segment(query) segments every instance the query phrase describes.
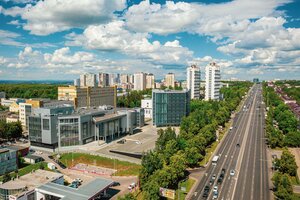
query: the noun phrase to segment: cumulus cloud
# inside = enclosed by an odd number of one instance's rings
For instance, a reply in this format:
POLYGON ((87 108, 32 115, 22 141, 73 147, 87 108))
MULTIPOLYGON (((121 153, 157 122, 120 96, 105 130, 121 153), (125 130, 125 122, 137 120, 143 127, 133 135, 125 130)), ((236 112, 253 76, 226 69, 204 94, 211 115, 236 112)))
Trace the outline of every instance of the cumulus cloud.
POLYGON ((138 33, 127 30, 124 21, 114 21, 104 25, 92 25, 87 27, 82 34, 77 35, 72 33, 65 37, 69 40, 65 45, 78 46, 83 46, 89 49, 92 49, 108 51, 118 51, 125 54, 157 64, 186 64, 188 60, 192 58, 193 52, 186 48, 180 45, 179 40, 169 41, 163 44, 158 41, 149 42, 149 35, 146 33, 138 33))
POLYGON ((19 16, 27 22, 23 26, 24 29, 30 31, 31 34, 40 35, 47 35, 53 33, 71 29, 77 27, 81 28, 91 24, 99 24, 108 22, 115 18, 114 13, 116 11, 120 11, 125 9, 126 4, 125 0, 112 1, 108 0, 87 0, 83 1, 73 0, 45 0, 43 1, 39 1, 35 4, 28 4, 24 7, 14 7, 6 9, 2 9, 5 15, 15 16, 19 16))
POLYGON ((167 1, 166 4, 162 5, 155 3, 151 3, 147 0, 135 5, 129 7, 125 15, 125 17, 128 27, 139 32, 150 32, 160 34, 164 34, 175 33, 184 31, 212 36, 219 38, 225 37, 228 33, 239 32, 244 30, 250 22, 249 19, 257 19, 264 16, 267 16, 276 12, 276 8, 286 3, 291 2, 290 0, 271 0, 267 1, 255 0, 250 1, 240 0, 236 0, 224 3, 212 4, 190 3, 181 2, 175 3, 171 1, 167 1))

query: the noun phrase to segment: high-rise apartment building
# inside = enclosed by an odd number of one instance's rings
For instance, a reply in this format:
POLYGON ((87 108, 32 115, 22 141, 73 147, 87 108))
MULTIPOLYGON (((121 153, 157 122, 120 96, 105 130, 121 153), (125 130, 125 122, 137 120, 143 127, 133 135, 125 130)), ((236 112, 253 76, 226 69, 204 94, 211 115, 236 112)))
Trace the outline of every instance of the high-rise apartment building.
POLYGON ((75 86, 79 87, 80 85, 80 79, 74 79, 74 86, 75 86))
POLYGON ((205 74, 206 78, 205 89, 205 100, 219 100, 220 98, 221 79, 220 68, 215 62, 213 62, 206 66, 206 70, 205 74))
POLYGON ((146 77, 146 89, 154 89, 155 87, 155 78, 153 74, 151 73, 149 74, 147 74, 146 77))
POLYGON ((96 75, 97 74, 88 73, 90 74, 86 74, 86 85, 84 86, 92 87, 96 87, 97 86, 96 75))
POLYGON ((190 91, 188 90, 181 90, 183 91, 175 90, 158 90, 156 89, 152 91, 152 101, 153 125, 158 127, 161 126, 179 126, 183 117, 188 115, 190 111, 190 91))
POLYGON ((127 74, 121 74, 120 77, 120 82, 121 84, 125 84, 129 83, 129 75, 127 74))
POLYGON ((128 77, 128 79, 129 83, 133 84, 134 82, 134 75, 130 74, 128 77))
POLYGON ((88 74, 84 74, 80 75, 80 87, 87 87, 85 86, 92 87, 96 87, 97 84, 96 79, 96 75, 91 73, 86 73, 88 74))
POLYGON ((67 87, 58 87, 58 100, 60 100, 73 101, 74 105, 75 108, 84 107, 96 107, 106 105, 110 105, 115 107, 116 101, 116 88, 114 87, 78 87, 71 86, 67 87))
POLYGON ((82 87, 86 86, 86 78, 85 74, 81 74, 80 77, 80 86, 82 87))
POLYGON ((165 85, 166 87, 170 87, 175 88, 175 74, 173 73, 168 73, 167 75, 166 73, 165 80, 165 85))
POLYGON ((28 129, 28 125, 27 120, 28 116, 30 116, 32 111, 32 104, 28 103, 19 103, 19 119, 21 123, 24 130, 27 130, 28 129))
POLYGON ((99 73, 98 78, 99 82, 98 80, 98 86, 104 87, 108 87, 110 84, 109 78, 109 74, 105 73, 99 73))
POLYGON ((195 65, 191 65, 191 66, 187 68, 187 86, 186 86, 189 91, 190 89, 191 95, 191 99, 199 99, 200 97, 200 81, 201 79, 200 68, 195 65))
POLYGON ((138 73, 135 73, 134 76, 134 90, 145 90, 146 88, 146 74, 142 72, 138 73))

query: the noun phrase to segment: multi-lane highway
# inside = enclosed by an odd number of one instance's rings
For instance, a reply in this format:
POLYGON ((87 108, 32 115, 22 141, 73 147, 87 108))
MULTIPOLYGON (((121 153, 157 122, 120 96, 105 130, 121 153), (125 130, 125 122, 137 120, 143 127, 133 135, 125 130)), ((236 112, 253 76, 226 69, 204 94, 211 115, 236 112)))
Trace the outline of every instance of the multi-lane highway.
POLYGON ((191 199, 195 200, 206 199, 239 200, 269 200, 270 196, 266 148, 264 132, 264 104, 262 104, 262 90, 261 85, 257 84, 251 88, 243 105, 241 110, 236 115, 234 119, 232 128, 221 143, 219 148, 215 155, 219 156, 219 159, 216 165, 209 164, 206 169, 205 174, 198 184, 195 194, 191 199), (225 171, 224 177, 220 178, 221 170, 225 171), (205 187, 210 188, 208 192, 203 191, 205 187), (213 175, 217 178, 213 180, 213 175), (215 185, 218 187, 214 189, 215 185))

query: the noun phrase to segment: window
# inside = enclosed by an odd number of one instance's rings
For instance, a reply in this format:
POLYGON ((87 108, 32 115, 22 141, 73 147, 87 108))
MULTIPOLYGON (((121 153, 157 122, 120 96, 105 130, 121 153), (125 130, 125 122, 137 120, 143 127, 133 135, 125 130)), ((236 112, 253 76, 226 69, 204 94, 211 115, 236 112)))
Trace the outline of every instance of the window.
POLYGON ((43 119, 43 130, 49 130, 50 129, 49 124, 49 119, 43 119))

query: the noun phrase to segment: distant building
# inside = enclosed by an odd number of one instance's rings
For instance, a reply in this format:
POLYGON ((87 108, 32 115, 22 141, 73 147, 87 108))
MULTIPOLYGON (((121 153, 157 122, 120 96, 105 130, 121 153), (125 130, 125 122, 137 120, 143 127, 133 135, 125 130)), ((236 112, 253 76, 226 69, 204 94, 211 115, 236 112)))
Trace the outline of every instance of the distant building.
POLYGON ((9 107, 13 102, 14 104, 14 102, 18 104, 22 102, 23 103, 26 101, 23 99, 18 98, 14 98, 4 99, 2 97, 1 101, 1 105, 4 106, 9 107))
POLYGON ((146 74, 142 72, 138 73, 135 73, 134 76, 134 90, 145 90, 146 88, 146 74))
POLYGON ((152 114, 153 108, 152 103, 152 99, 142 99, 141 102, 141 107, 144 108, 145 118, 152 119, 152 116, 153 112, 152 114))
POLYGON ((80 87, 80 79, 74 79, 74 86, 80 87))
POLYGON ((205 94, 205 100, 219 100, 220 98, 221 79, 220 68, 215 62, 213 62, 206 66, 206 75, 205 94))
POLYGON ((254 78, 253 81, 253 83, 259 83, 259 79, 258 78, 254 78))
POLYGON ((74 111, 74 107, 68 104, 61 104, 60 106, 56 106, 45 108, 37 108, 32 110, 32 114, 28 117, 28 125, 29 139, 32 146, 37 146, 49 148, 54 149, 58 146, 58 137, 57 135, 58 131, 57 127, 58 121, 58 117, 64 115, 69 115, 73 113, 74 111))
POLYGON ((21 122, 23 129, 24 130, 28 130, 28 126, 27 119, 29 115, 30 117, 32 110, 32 104, 28 103, 19 103, 19 121, 21 122))
POLYGON ((155 82, 155 88, 157 89, 161 89, 162 86, 164 86, 164 84, 160 82, 155 82))
POLYGON ((9 111, 14 113, 18 113, 19 111, 19 104, 15 102, 13 102, 9 107, 9 111))
POLYGON ((191 66, 187 68, 187 89, 191 91, 191 99, 199 99, 200 97, 200 83, 201 79, 200 68, 195 65, 191 65, 191 66))
POLYGON ((153 74, 151 73, 149 74, 147 74, 146 77, 146 89, 154 89, 155 87, 155 78, 153 74))
POLYGON ((6 93, 4 92, 0 92, 0 99, 4 98, 5 100, 6 96, 6 93))
POLYGON ((72 86, 68 86, 70 87, 58 87, 58 100, 73 101, 74 105, 75 108, 84 107, 96 107, 106 105, 116 106, 116 88, 114 87, 80 87, 80 88, 72 86))
POLYGON ((187 89, 187 81, 182 81, 181 83, 181 87, 184 89, 187 89))
POLYGON ((19 121, 19 115, 17 114, 9 114, 6 118, 6 122, 8 123, 17 122, 19 121))
MULTIPOLYGON (((15 171, 17 168, 17 152, 16 150, 5 147, 0 147, 0 175, 2 175, 9 172, 15 171)), ((1 195, 0 198, 1 200, 1 195)), ((0 190, 1 192, 1 188, 0 190)))
POLYGON ((133 84, 134 82, 134 75, 130 74, 129 76, 128 74, 129 83, 133 84))
POLYGON ((6 121, 6 119, 8 116, 9 115, 9 111, 0 111, 0 121, 6 121))
POLYGON ((121 84, 125 84, 129 83, 129 75, 127 74, 121 74, 120 77, 120 82, 121 84))
POLYGON ((153 118, 153 125, 158 127, 161 126, 179 126, 183 117, 188 115, 190 111, 190 92, 187 90, 178 91, 172 90, 153 90, 152 93, 152 97, 153 115, 152 120, 153 118))
POLYGON ((172 87, 174 90, 175 86, 175 74, 173 73, 168 73, 167 75, 166 73, 165 80, 165 86, 168 87, 172 87))
POLYGON ((91 73, 88 73, 80 75, 80 87, 96 87, 97 83, 96 79, 96 75, 91 73))
POLYGON ((99 73, 98 77, 99 81, 98 82, 98 86, 105 87, 109 87, 110 85, 109 74, 105 73, 99 73))

